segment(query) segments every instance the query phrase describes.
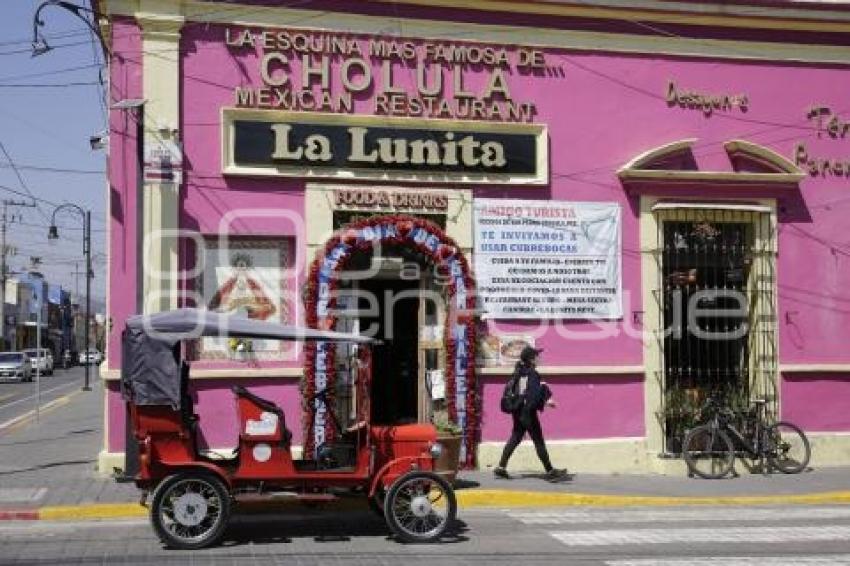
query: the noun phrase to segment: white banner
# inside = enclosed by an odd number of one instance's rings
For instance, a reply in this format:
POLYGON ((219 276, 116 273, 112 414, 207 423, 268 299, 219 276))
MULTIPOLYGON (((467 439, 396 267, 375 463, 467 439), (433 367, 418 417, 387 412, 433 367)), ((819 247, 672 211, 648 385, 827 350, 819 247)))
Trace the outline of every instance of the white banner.
POLYGON ((504 199, 475 199, 474 204, 474 255, 475 273, 481 305, 489 318, 510 319, 617 319, 622 317, 621 268, 621 211, 618 203, 606 203, 510 200, 504 199))

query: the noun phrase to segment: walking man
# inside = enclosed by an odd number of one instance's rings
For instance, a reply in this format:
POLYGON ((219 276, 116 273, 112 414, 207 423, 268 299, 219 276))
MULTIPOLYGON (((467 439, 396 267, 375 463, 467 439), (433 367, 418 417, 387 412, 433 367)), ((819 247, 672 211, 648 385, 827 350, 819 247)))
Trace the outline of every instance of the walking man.
POLYGON ((542 350, 526 346, 522 351, 511 379, 516 392, 522 400, 517 409, 511 414, 513 423, 511 436, 505 446, 498 466, 493 470, 496 477, 508 479, 510 477, 506 470, 510 457, 525 435, 528 432, 534 444, 536 452, 545 470, 545 479, 554 480, 564 477, 568 471, 564 469, 557 469, 552 466, 549 457, 538 416, 538 412, 543 411, 546 406, 554 408, 556 404, 551 397, 552 393, 548 386, 544 383, 535 368, 538 357, 542 350))

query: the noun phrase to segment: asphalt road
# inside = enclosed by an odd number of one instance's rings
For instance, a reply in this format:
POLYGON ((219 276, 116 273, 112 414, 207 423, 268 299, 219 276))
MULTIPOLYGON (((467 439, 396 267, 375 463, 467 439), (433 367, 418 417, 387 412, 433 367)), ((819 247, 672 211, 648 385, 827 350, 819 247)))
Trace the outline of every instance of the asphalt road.
MULTIPOLYGON (((36 382, 23 383, 11 382, 0 382, 0 431, 6 424, 36 408, 36 382)), ((51 376, 41 376, 38 389, 40 390, 38 397, 42 407, 74 390, 82 387, 84 382, 84 367, 76 366, 65 370, 58 367, 51 376)), ((98 366, 90 366, 90 377, 91 383, 95 383, 98 378, 98 366)))
POLYGON ((58 564, 295 564, 299 565, 332 564, 336 566, 387 565, 422 566, 477 564, 499 565, 585 564, 619 566, 741 565, 754 566, 850 564, 850 506, 779 507, 579 508, 488 510, 461 510, 457 531, 441 543, 429 545, 404 545, 391 538, 384 523, 367 512, 331 513, 312 511, 284 516, 240 519, 233 524, 220 547, 191 552, 163 549, 145 520, 77 523, 21 522, 0 524, 0 565, 58 564))

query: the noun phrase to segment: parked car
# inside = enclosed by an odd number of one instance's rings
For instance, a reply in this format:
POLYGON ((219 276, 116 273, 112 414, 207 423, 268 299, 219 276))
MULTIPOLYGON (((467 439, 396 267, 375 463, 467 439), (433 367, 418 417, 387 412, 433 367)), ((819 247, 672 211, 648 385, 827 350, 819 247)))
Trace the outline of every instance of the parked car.
POLYGON ((86 352, 87 351, 80 352, 79 357, 79 363, 82 365, 92 364, 99 365, 102 361, 102 354, 96 349, 90 349, 86 352))
POLYGON ((7 381, 32 381, 32 363, 28 355, 24 352, 4 352, 0 354, 0 380, 7 381))
POLYGON ((32 348, 24 351, 30 359, 32 368, 34 374, 37 368, 41 375, 52 375, 54 371, 54 361, 52 353, 46 348, 42 348, 39 350, 32 348))

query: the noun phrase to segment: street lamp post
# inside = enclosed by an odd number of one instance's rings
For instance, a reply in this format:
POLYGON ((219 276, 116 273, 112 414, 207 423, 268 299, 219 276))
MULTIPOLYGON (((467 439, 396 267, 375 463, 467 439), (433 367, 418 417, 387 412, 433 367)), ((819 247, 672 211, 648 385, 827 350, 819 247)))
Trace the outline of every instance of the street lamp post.
POLYGON ((33 57, 45 54, 53 48, 48 44, 46 39, 39 29, 45 24, 40 16, 43 9, 49 6, 53 6, 62 8, 76 16, 86 24, 99 40, 103 52, 104 62, 109 62, 108 49, 95 22, 90 21, 84 14, 90 14, 94 20, 98 14, 89 8, 84 6, 80 6, 64 0, 46 0, 39 5, 34 14, 33 27, 32 54, 33 57))
POLYGON ((54 209, 48 234, 48 239, 54 241, 59 238, 58 229, 55 221, 57 213, 65 209, 70 209, 79 213, 83 220, 83 229, 84 233, 83 242, 83 251, 85 256, 86 266, 86 304, 84 330, 85 334, 85 380, 82 390, 87 391, 91 390, 90 383, 90 365, 89 361, 90 339, 90 321, 91 315, 90 308, 92 268, 91 255, 91 212, 71 203, 65 203, 54 209))

